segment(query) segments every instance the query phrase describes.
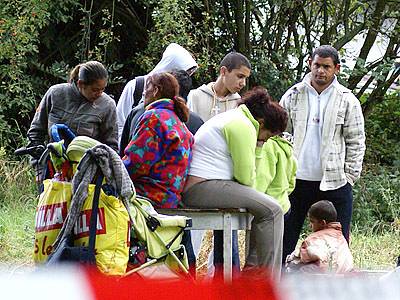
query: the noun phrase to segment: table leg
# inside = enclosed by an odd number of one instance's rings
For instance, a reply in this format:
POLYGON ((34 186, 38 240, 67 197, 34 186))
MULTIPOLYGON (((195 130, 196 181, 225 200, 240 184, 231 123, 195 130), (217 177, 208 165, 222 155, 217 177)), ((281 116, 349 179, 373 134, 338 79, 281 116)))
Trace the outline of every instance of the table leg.
POLYGON ((223 233, 223 240, 224 238, 223 244, 224 266, 224 281, 228 283, 232 282, 232 223, 231 214, 229 213, 225 213, 224 215, 223 222, 224 220, 223 228, 224 226, 223 233))

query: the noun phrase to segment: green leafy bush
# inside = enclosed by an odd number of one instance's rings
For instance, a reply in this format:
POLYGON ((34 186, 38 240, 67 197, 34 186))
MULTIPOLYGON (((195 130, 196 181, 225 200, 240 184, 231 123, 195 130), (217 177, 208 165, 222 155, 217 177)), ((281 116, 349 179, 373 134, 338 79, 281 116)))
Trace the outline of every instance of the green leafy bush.
POLYGON ((360 229, 367 231, 371 231, 379 232, 390 227, 400 230, 400 193, 400 169, 395 167, 368 166, 361 178, 354 188, 354 200, 353 223, 360 229))
MULTIPOLYGON (((251 60, 253 70, 252 71, 252 75, 250 85, 259 85, 264 86, 275 100, 279 101, 283 95, 289 87, 296 83, 295 74, 286 66, 279 66, 272 62, 268 57, 266 52, 262 49, 254 49, 253 59, 251 60)), ((279 56, 279 53, 274 54, 278 57, 278 60, 284 61, 283 57, 279 56)))
POLYGON ((14 146, 19 143, 20 136, 19 125, 25 126, 42 94, 44 87, 48 85, 47 80, 43 80, 38 73, 38 62, 39 48, 41 41, 40 35, 42 30, 46 27, 53 18, 59 21, 66 22, 69 18, 67 14, 71 6, 75 5, 77 1, 71 0, 62 1, 62 3, 48 0, 32 0, 26 1, 15 0, 11 1, 3 1, 0 19, 0 99, 0 146, 14 146))
POLYGON ((398 94, 393 93, 386 96, 384 101, 376 105, 367 117, 365 122, 367 147, 365 157, 366 163, 381 164, 400 167, 400 129, 400 98, 398 94))
POLYGON ((384 101, 376 105, 366 118, 365 122, 367 147, 364 161, 365 163, 364 170, 361 178, 354 188, 354 203, 353 222, 359 229, 366 230, 381 231, 391 226, 391 229, 400 230, 400 160, 400 147, 398 146, 400 142, 400 100, 398 94, 393 93, 386 96, 384 101))

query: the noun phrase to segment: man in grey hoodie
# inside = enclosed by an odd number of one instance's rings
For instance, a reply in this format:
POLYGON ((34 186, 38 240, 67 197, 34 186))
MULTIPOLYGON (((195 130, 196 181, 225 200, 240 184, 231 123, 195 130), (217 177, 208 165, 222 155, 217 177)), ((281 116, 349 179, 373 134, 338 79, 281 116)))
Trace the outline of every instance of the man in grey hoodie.
POLYGON ((188 105, 190 110, 198 114, 203 120, 205 122, 214 116, 220 113, 234 108, 237 106, 236 101, 242 97, 237 93, 244 88, 246 84, 246 80, 250 75, 251 69, 251 65, 248 59, 242 54, 235 52, 230 52, 222 60, 220 64, 219 76, 215 82, 210 82, 208 85, 204 84, 198 88, 190 92, 188 98, 188 105))

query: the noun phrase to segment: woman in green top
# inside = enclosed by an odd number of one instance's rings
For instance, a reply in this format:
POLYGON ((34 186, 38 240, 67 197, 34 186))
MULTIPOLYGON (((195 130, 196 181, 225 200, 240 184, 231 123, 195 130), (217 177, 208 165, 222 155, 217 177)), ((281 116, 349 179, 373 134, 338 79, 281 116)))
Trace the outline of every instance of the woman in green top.
POLYGON ((245 270, 253 267, 270 268, 276 277, 280 276, 282 249, 283 219, 283 211, 274 199, 254 189, 256 174, 256 152, 257 141, 265 141, 270 137, 284 130, 287 120, 287 115, 283 108, 273 101, 264 88, 258 87, 250 91, 243 97, 241 105, 237 108, 220 114, 212 118, 201 126, 195 136, 195 144, 193 150, 193 157, 188 178, 183 195, 183 200, 186 205, 194 207, 211 208, 230 208, 241 207, 246 208, 254 216, 250 237, 249 254, 246 259, 245 270))

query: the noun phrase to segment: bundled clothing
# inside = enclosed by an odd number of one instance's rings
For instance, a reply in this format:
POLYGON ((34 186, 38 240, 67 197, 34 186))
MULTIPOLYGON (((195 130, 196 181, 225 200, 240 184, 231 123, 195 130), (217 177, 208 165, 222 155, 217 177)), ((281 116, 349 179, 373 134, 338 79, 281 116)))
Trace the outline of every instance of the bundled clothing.
MULTIPOLYGON (((144 87, 146 86, 147 78, 154 74, 165 72, 169 72, 175 70, 184 70, 186 71, 194 67, 199 67, 189 52, 181 46, 175 43, 171 43, 165 50, 160 61, 151 72, 144 76, 144 87)), ((119 99, 117 106, 118 135, 120 140, 121 137, 126 118, 130 112, 133 108, 134 104, 134 94, 136 87, 136 78, 127 83, 119 99)))
POLYGON ((312 233, 303 241, 300 248, 292 253, 287 259, 287 265, 289 269, 299 270, 303 272, 308 272, 315 273, 326 272, 345 273, 353 270, 353 259, 349 248, 347 242, 342 233, 340 222, 331 222, 327 224, 326 228, 312 233))
POLYGON ((88 196, 88 185, 93 182, 99 170, 101 171, 104 176, 106 183, 111 186, 114 191, 119 195, 129 214, 129 203, 131 198, 135 193, 135 189, 121 160, 117 153, 111 148, 104 144, 100 144, 86 151, 88 154, 83 157, 79 165, 78 171, 73 178, 72 185, 73 196, 71 202, 71 206, 68 215, 56 240, 53 245, 56 249, 61 241, 70 234, 76 224, 84 203, 88 196))
POLYGON ((255 188, 259 191, 265 193, 277 200, 285 214, 290 208, 289 194, 293 191, 295 184, 297 164, 293 154, 293 148, 290 142, 284 138, 279 136, 270 137, 261 147, 256 147, 256 177, 255 188))
POLYGON ((104 93, 97 99, 93 103, 86 100, 86 98, 80 93, 76 83, 64 83, 51 86, 42 99, 37 109, 29 130, 27 134, 31 144, 43 144, 47 136, 51 136, 49 130, 52 125, 58 123, 65 124, 77 135, 87 136, 95 139, 109 146, 115 150, 118 150, 116 112, 116 107, 113 99, 104 93))
POLYGON ((188 172, 192 156, 191 151, 194 140, 192 135, 185 125, 174 112, 174 104, 173 100, 167 99, 161 99, 147 105, 145 113, 140 118, 133 137, 131 141, 125 149, 125 155, 123 161, 135 186, 137 193, 152 200, 153 204, 156 208, 176 208, 181 206, 181 193, 183 189, 188 172))
POLYGON ((214 88, 215 82, 212 82, 206 85, 204 84, 198 88, 190 91, 188 98, 188 106, 190 110, 196 113, 201 117, 203 121, 207 121, 214 116, 220 113, 233 109, 237 107, 237 101, 241 99, 240 95, 238 93, 230 94, 223 98, 219 98, 215 93, 214 88))

